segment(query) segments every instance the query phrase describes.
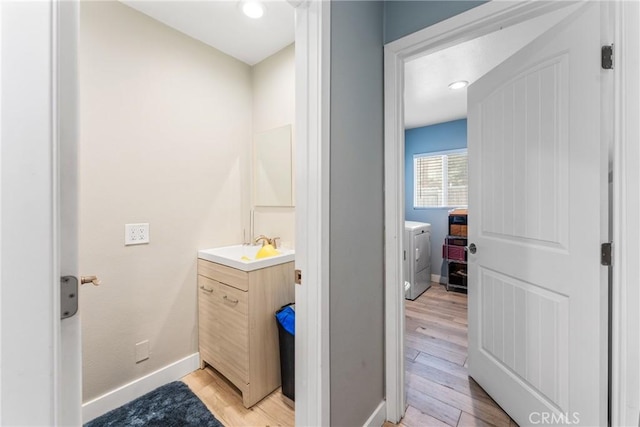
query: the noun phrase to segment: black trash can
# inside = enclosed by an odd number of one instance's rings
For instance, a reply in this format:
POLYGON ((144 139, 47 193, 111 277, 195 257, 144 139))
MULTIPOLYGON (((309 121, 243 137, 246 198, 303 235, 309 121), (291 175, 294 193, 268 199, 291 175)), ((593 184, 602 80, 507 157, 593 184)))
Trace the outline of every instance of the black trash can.
POLYGON ((278 327, 279 339, 280 363, 281 372, 282 394, 293 402, 295 399, 295 311, 295 304, 289 304, 284 306, 275 313, 278 327))

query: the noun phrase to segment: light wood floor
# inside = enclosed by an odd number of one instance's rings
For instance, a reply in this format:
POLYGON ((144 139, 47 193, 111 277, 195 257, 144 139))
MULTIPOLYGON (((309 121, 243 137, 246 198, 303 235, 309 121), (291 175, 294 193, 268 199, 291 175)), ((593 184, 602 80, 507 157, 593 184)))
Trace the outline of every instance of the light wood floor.
POLYGON ((205 404, 214 416, 226 427, 294 426, 294 410, 285 404, 282 398, 281 389, 278 389, 248 410, 243 405, 240 391, 216 371, 208 366, 204 369, 193 372, 182 379, 190 388, 205 404))
MULTIPOLYGON (((406 376, 408 409, 399 426, 413 427, 464 426, 497 426, 512 427, 517 426, 467 373, 467 294, 446 291, 443 285, 435 284, 415 301, 406 300, 406 376)), ((294 426, 294 411, 284 403, 279 389, 250 409, 243 408, 240 392, 236 388, 214 370, 208 367, 185 376, 183 380, 206 405, 218 420, 228 427, 259 426, 294 426)), ((385 427, 395 426, 390 423, 385 423, 385 427)))
MULTIPOLYGON (((437 426, 517 426, 510 418, 484 391, 474 380, 468 377, 467 366, 467 294, 447 291, 443 285, 432 283, 431 287, 415 301, 406 300, 405 310, 406 316, 405 354, 407 398, 408 408, 404 417, 399 425, 410 427, 437 426)), ((393 426, 395 424, 386 423, 385 427, 393 426)))

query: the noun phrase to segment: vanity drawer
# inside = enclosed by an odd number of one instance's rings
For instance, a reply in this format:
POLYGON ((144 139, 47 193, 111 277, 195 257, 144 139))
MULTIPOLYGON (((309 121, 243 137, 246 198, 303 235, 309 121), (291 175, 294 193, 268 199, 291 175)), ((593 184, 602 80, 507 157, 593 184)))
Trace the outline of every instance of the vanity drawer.
POLYGON ((244 291, 248 291, 248 275, 246 272, 219 264, 207 261, 202 259, 198 259, 198 274, 204 276, 222 283, 244 291))

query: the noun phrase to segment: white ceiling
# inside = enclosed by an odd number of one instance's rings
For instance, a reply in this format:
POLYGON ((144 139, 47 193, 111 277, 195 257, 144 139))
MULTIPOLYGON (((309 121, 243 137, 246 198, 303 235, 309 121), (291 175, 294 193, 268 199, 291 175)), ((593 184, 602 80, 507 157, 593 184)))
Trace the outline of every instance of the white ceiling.
POLYGON ((467 89, 451 90, 447 86, 454 81, 465 80, 472 83, 519 50, 566 16, 566 11, 560 11, 553 15, 543 16, 516 26, 511 26, 455 46, 407 62, 405 68, 405 128, 409 129, 463 118, 467 117, 467 89))
POLYGON ((213 47, 250 65, 254 65, 294 42, 294 8, 285 0, 263 0, 266 9, 264 16, 259 19, 252 19, 244 15, 238 6, 239 1, 223 0, 120 0, 125 4, 171 27, 213 47))
MULTIPOLYGON (((565 16, 562 12, 554 16, 544 16, 516 26, 508 27, 473 40, 407 62, 405 69, 405 125, 407 129, 435 124, 466 117, 467 113, 466 99, 467 89, 452 91, 447 87, 453 81, 466 80, 472 83, 500 63, 530 42, 565 16)), ((257 20, 246 17, 240 10, 238 0, 119 0, 123 3, 167 25, 250 65, 254 65, 294 42, 294 8, 285 0, 262 0, 266 8, 265 16, 257 20)))

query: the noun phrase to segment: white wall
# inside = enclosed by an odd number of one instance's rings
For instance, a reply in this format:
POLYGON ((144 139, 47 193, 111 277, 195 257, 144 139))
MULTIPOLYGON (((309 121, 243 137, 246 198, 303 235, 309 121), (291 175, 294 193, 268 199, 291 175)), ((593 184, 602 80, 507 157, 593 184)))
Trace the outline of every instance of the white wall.
MULTIPOLYGON (((294 45, 292 44, 252 67, 253 100, 253 132, 257 133, 290 124, 294 124, 292 131, 293 148, 295 152, 295 62, 294 45)), ((294 247, 295 223, 295 207, 254 207, 254 223, 256 235, 264 234, 270 237, 277 236, 281 238, 282 245, 286 247, 294 247)), ((295 159, 295 154, 291 157, 295 159)))
POLYGON ((248 155, 251 140, 252 98, 252 78, 249 66, 169 28, 118 2, 85 2, 81 4, 80 55, 80 109, 81 113, 80 148, 80 274, 97 274, 104 283, 99 287, 85 285, 81 292, 81 311, 83 331, 83 361, 84 401, 92 399, 197 351, 196 249, 241 242, 248 190, 248 155), (150 222, 150 245, 124 247, 124 223, 150 222), (149 339, 151 358, 136 365, 134 344, 149 339))

